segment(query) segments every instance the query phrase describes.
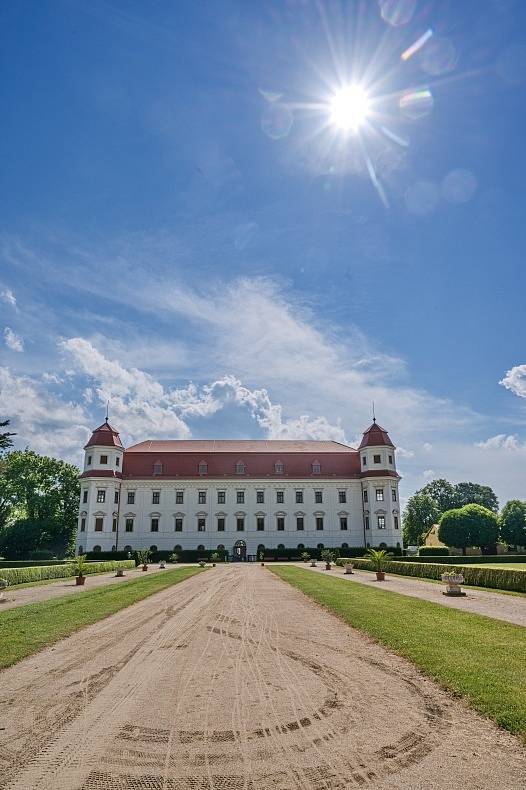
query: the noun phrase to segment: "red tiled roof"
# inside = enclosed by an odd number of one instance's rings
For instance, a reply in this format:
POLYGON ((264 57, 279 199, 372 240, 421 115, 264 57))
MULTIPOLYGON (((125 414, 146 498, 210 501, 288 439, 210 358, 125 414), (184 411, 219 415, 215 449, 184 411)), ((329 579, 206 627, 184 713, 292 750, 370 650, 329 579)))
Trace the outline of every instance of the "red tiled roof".
POLYGON ((90 439, 83 449, 93 446, 112 446, 122 448, 123 446, 120 439, 118 431, 117 431, 106 421, 105 423, 94 430, 90 439))
POLYGON ((147 440, 127 448, 126 453, 237 453, 241 455, 250 453, 271 453, 275 454, 284 453, 353 453, 357 451, 353 448, 335 441, 313 440, 147 440))
POLYGON ((117 471, 111 470, 90 470, 88 471, 84 471, 80 476, 80 478, 99 477, 108 477, 122 479, 122 473, 117 471))
POLYGON ((387 446, 394 447, 394 445, 389 437, 388 432, 376 423, 376 421, 373 421, 372 425, 364 432, 363 437, 358 449, 361 449, 367 446, 387 446))

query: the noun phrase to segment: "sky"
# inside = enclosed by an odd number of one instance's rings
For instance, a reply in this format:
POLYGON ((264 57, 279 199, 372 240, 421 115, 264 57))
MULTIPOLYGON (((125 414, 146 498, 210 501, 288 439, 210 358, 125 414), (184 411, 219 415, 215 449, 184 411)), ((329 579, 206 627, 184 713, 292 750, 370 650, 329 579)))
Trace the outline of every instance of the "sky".
POLYGON ((522 0, 359 0, 343 2, 221 0, 217 2, 29 0, 0 4, 0 149, 0 418, 10 418, 16 444, 80 464, 89 432, 103 421, 108 400, 110 418, 126 445, 149 438, 327 438, 354 444, 371 421, 373 401, 378 421, 397 445, 404 499, 435 476, 491 484, 501 500, 526 497, 526 350, 524 342, 526 7, 522 0), (351 87, 363 100, 346 125, 336 111, 351 87))

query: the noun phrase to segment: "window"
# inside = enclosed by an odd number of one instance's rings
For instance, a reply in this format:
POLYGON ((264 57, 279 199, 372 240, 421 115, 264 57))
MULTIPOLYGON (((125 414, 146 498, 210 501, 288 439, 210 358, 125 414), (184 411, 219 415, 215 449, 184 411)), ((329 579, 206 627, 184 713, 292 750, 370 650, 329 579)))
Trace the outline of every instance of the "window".
POLYGON ((302 543, 300 543, 297 545, 297 549, 299 550, 303 550, 305 547, 306 546, 302 543))
POLYGON ((183 520, 181 517, 177 517, 176 519, 175 517, 175 529, 174 531, 178 532, 182 532, 183 530, 183 520))
POLYGON ((152 494, 152 504, 160 504, 160 491, 153 491, 152 494))
POLYGON ((399 518, 397 514, 394 514, 394 529, 397 530, 399 529, 399 518))
POLYGON ((117 489, 114 493, 114 504, 118 504, 119 502, 119 493, 117 489))
POLYGON ((276 494, 276 502, 279 504, 283 504, 284 502, 284 491, 277 491, 276 494))
POLYGON ((264 521, 265 523, 264 517, 257 517, 256 523, 257 525, 257 531, 264 531, 264 521))
POLYGON ((206 475, 208 471, 208 466, 207 462, 203 461, 201 461, 198 466, 198 471, 199 475, 206 475))
POLYGON ((101 546, 99 545, 94 545, 92 551, 96 553, 101 552, 101 546))
POLYGON ((296 528, 299 532, 304 530, 304 517, 300 516, 296 516, 296 528))
POLYGON ((87 465, 90 466, 92 462, 92 457, 90 454, 87 458, 87 465))
POLYGON ((314 461, 311 466, 312 473, 315 474, 320 474, 321 470, 321 465, 318 461, 314 461))
POLYGON ((159 530, 159 518, 156 517, 151 519, 151 532, 158 532, 159 530))
POLYGON ((176 544, 174 547, 174 552, 178 552, 182 551, 182 546, 180 544, 176 544))
POLYGON ((83 554, 83 546, 81 545, 79 545, 78 549, 78 553, 79 555, 83 554))
POLYGON ((95 531, 103 531, 103 519, 102 517, 99 517, 95 518, 95 531))
POLYGON ((365 529, 368 530, 370 529, 370 523, 369 516, 365 516, 365 529))
POLYGON ((150 546, 150 551, 154 553, 157 552, 158 548, 156 544, 150 546))
POLYGON ((296 491, 295 494, 295 500, 297 504, 299 504, 303 503, 303 491, 296 491))
POLYGON ((125 523, 125 531, 128 532, 133 532, 134 526, 134 519, 132 518, 126 518, 125 523))
POLYGON ((198 504, 206 504, 206 491, 199 491, 198 494, 198 504))
POLYGON ((161 475, 163 471, 163 467, 162 462, 158 461, 154 463, 153 468, 153 474, 156 475, 161 475))
POLYGON ((363 492, 363 499, 364 503, 367 503, 368 501, 368 492, 369 491, 365 490, 363 492))
POLYGON ((237 531, 244 531, 244 518, 242 517, 238 517, 236 520, 236 525, 237 531))
POLYGON ((324 544, 322 543, 318 543, 317 546, 318 549, 320 550, 324 549, 324 544))
POLYGON ((180 490, 177 490, 175 496, 175 500, 176 504, 184 504, 184 492, 180 490))
POLYGON ((244 462, 240 461, 238 461, 235 465, 235 473, 238 474, 245 474, 245 471, 246 467, 244 462))
POLYGON ((204 545, 201 544, 197 546, 197 551, 204 551, 205 549, 204 545))
POLYGON ((100 458, 100 464, 102 465, 106 465, 108 462, 108 456, 106 455, 101 455, 100 458))
POLYGON ((84 532, 86 527, 86 519, 84 516, 81 520, 80 527, 80 531, 84 532))
POLYGON ((217 530, 220 531, 225 531, 225 518, 223 517, 218 517, 217 520, 217 530))
POLYGON ((324 521, 323 517, 319 516, 317 517, 316 518, 316 530, 321 532, 324 528, 324 521))
POLYGON ((129 491, 127 494, 127 504, 135 504, 135 492, 133 491, 129 491))
POLYGON ((277 531, 284 531, 285 529, 285 518, 281 516, 277 516, 277 531))
POLYGON ((389 455, 388 458, 389 464, 392 464, 393 463, 393 459, 392 455, 389 455))
POLYGON ((318 490, 319 491, 315 491, 315 503, 317 504, 321 504, 323 501, 323 492, 318 490))
POLYGON ((367 460, 366 456, 363 456, 362 459, 362 465, 365 466, 367 465, 367 460))
POLYGON ((379 454, 375 454, 373 457, 373 462, 376 464, 380 464, 381 462, 381 455, 379 454))
POLYGON ((105 502, 106 492, 104 489, 99 489, 97 492, 97 503, 103 503, 105 502))
POLYGON ((377 502, 384 501, 384 492, 382 488, 377 488, 376 491, 376 500, 377 502))
POLYGON ((256 494, 256 500, 257 504, 263 504, 264 502, 264 491, 257 491, 256 494))
POLYGON ((197 525, 199 533, 200 532, 204 532, 206 529, 206 519, 203 517, 199 517, 198 520, 197 525))
POLYGON ((220 504, 225 504, 226 500, 226 492, 224 491, 218 491, 217 494, 217 503, 220 504))
POLYGON ((339 502, 340 504, 344 504, 347 502, 347 498, 346 491, 339 491, 338 494, 339 502))
POLYGON ((392 488, 391 490, 392 496, 392 501, 395 502, 397 501, 397 492, 396 488, 392 488))
POLYGON ((117 530, 117 519, 115 518, 113 518, 112 523, 112 532, 116 532, 117 530))
POLYGON ((348 527, 348 523, 347 518, 346 516, 341 516, 340 519, 340 529, 343 530, 347 531, 348 527))
POLYGON ((244 504, 245 500, 245 492, 243 491, 237 491, 236 494, 236 500, 237 504, 244 504))
POLYGON ((120 458, 118 455, 115 462, 117 467, 121 466, 120 465, 120 458))
POLYGON ((385 516, 378 516, 378 529, 386 529, 385 516))
POLYGON ((131 553, 132 551, 132 547, 129 545, 127 545, 124 547, 124 551, 131 553))
POLYGON ((83 503, 87 503, 88 499, 88 490, 84 490, 83 493, 83 497, 82 501, 83 503))
POLYGON ((283 474, 284 470, 284 465, 282 462, 278 461, 274 463, 274 468, 275 474, 283 474))

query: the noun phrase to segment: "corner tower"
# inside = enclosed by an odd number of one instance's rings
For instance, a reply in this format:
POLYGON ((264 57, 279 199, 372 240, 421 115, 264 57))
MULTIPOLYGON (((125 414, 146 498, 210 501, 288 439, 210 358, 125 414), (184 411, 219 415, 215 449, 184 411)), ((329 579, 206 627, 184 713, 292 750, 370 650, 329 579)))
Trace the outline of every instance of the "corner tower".
POLYGON ((400 511, 398 486, 400 477, 396 469, 395 447, 387 431, 374 420, 364 433, 359 447, 362 488, 364 527, 364 545, 374 547, 386 547, 401 548, 402 542, 400 524, 400 511))

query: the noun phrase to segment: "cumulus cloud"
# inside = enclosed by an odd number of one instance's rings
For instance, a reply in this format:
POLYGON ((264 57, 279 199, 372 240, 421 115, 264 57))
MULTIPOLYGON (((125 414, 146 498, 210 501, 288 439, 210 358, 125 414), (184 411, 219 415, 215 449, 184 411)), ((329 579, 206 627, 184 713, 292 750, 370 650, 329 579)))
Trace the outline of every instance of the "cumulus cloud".
POLYGON ((0 299, 6 304, 12 307, 16 307, 17 303, 16 298, 12 290, 7 288, 0 292, 0 299))
POLYGON ((526 364, 515 366, 510 369, 499 383, 501 385, 512 392, 516 395, 522 398, 526 398, 526 364))
POLYGON ((484 450, 490 450, 503 449, 509 451, 518 451, 522 446, 515 435, 498 434, 483 441, 476 443, 476 446, 484 450))
POLYGON ((18 335, 9 327, 5 327, 4 332, 4 338, 6 346, 11 350, 15 352, 20 352, 20 353, 24 351, 24 344, 22 338, 18 335))

